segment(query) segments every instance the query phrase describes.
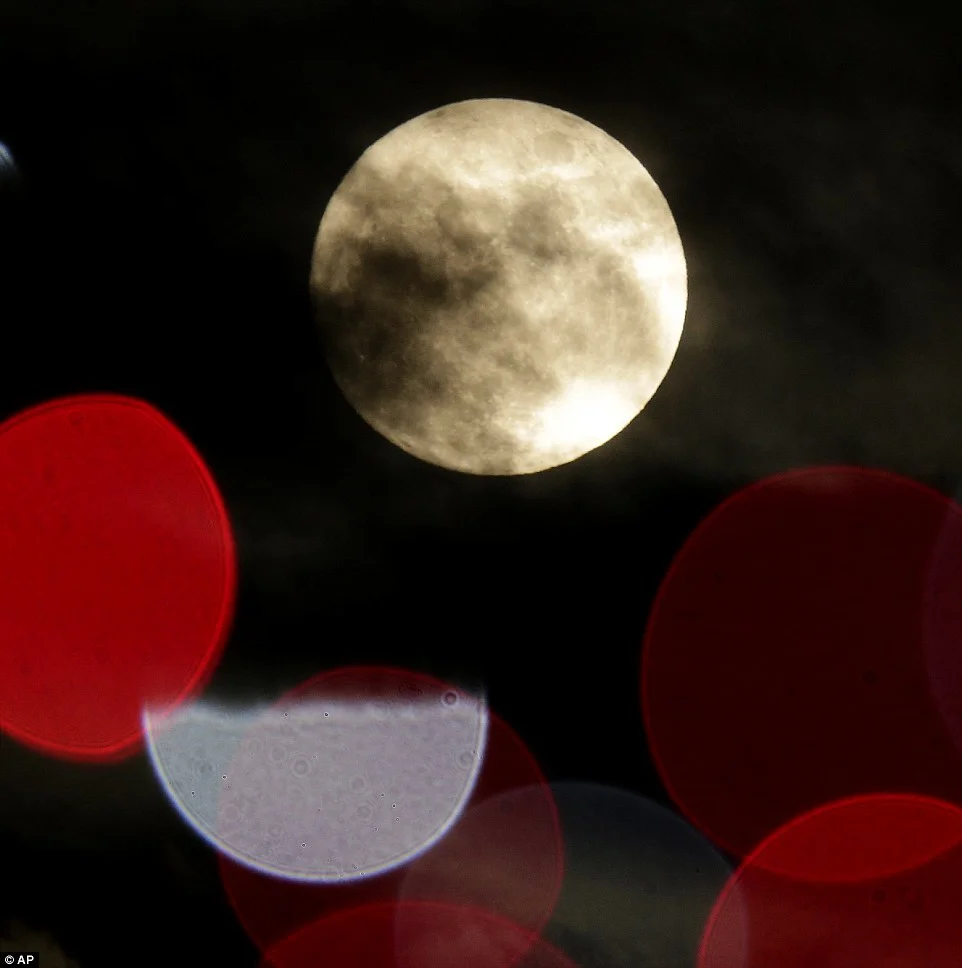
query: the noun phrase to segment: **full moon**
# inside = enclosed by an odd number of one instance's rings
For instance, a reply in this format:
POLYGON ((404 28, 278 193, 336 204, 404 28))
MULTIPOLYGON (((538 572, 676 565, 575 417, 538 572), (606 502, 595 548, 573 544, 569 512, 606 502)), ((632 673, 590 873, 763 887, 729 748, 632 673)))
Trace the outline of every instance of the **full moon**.
POLYGON ((415 117, 386 134, 363 153, 333 194, 321 220, 313 252, 309 285, 328 365, 346 399, 369 425, 408 454, 444 468, 479 475, 516 475, 538 472, 570 462, 613 439, 647 405, 666 375, 680 341, 687 302, 687 275, 683 248, 669 205, 652 177, 627 148, 593 124, 558 108, 515 99, 479 99, 455 103, 415 117))

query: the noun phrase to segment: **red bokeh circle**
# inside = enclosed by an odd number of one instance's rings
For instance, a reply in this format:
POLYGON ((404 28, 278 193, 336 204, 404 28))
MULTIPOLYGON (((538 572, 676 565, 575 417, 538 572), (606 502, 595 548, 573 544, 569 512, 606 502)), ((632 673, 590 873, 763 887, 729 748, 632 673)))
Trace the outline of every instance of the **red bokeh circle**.
POLYGON ((718 845, 741 857, 791 818, 829 801, 880 790, 907 790, 962 804, 962 760, 933 701, 924 645, 926 582, 933 550, 945 522, 948 499, 902 476, 859 468, 833 467, 794 471, 763 480, 733 495, 702 522, 678 555, 660 589, 648 625, 642 656, 642 707, 652 753, 665 787, 683 813, 718 845))
POLYGON ((704 933, 697 968, 831 968, 848 968, 852 965, 897 965, 903 968, 947 968, 957 965, 962 939, 962 809, 935 799, 906 795, 875 794, 838 801, 799 817, 766 839, 739 867, 716 902, 704 933))
POLYGON ((120 396, 79 396, 55 400, 22 412, 0 425, 0 534, 4 551, 0 598, 0 727, 23 744, 54 757, 82 761, 118 760, 140 749, 144 704, 170 707, 203 689, 220 658, 233 613, 236 578, 234 545, 227 513, 212 476, 191 443, 168 419, 144 401, 120 396))
MULTIPOLYGON (((548 920, 560 891, 563 874, 563 846, 558 815, 549 786, 526 745, 503 720, 489 711, 486 749, 474 789, 461 817, 438 844, 399 868, 372 877, 335 884, 315 884, 277 879, 242 865, 222 854, 219 858, 222 883, 242 926, 262 952, 319 917, 363 904, 398 900, 403 895, 405 902, 432 902, 490 906, 493 912, 535 936, 548 920), (468 874, 486 860, 489 875, 520 887, 494 898, 468 874), (500 822, 494 825, 484 811, 474 810, 479 803, 514 794, 513 810, 500 813, 500 822)), ((284 696, 277 706, 353 696, 369 698, 389 693, 442 692, 449 686, 430 676, 408 670, 379 667, 348 667, 322 673, 284 696)))
POLYGON ((943 526, 936 542, 926 574, 925 625, 925 643, 929 677, 934 699, 943 721, 957 748, 962 754, 962 506, 954 501, 948 503, 943 526))
POLYGON ((520 951, 525 950, 525 968, 575 968, 573 962, 557 948, 540 939, 531 948, 526 930, 481 908, 463 905, 425 902, 381 902, 348 909, 310 924, 270 949, 265 956, 261 968, 309 968, 321 964, 347 968, 500 968, 516 961, 520 951))

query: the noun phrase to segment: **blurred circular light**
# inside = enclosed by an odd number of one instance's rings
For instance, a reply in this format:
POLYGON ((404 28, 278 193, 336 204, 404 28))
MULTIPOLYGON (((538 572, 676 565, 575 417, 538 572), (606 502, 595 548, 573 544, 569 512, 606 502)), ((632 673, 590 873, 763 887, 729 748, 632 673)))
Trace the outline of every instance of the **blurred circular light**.
POLYGON ((801 816, 767 838, 743 862, 718 899, 708 923, 698 956, 698 968, 847 968, 853 965, 894 966, 901 968, 948 968, 958 963, 962 937, 962 809, 935 799, 898 794, 876 794, 838 801, 801 816))
POLYGON ((474 788, 486 742, 487 716, 484 700, 464 695, 455 707, 442 702, 443 684, 423 681, 418 697, 402 698, 393 691, 400 677, 416 675, 399 670, 352 669, 311 681, 269 708, 244 713, 209 709, 203 704, 158 718, 147 716, 151 753, 167 789, 185 817, 213 846, 244 865, 272 877, 318 883, 352 880, 382 874, 412 859, 442 837, 455 822, 474 788), (382 715, 375 715, 373 704, 376 693, 393 695, 382 715), (204 751, 201 773, 183 754, 198 747, 204 751), (466 750, 472 757, 467 770, 459 762, 466 750))
MULTIPOLYGON (((374 877, 322 885, 279 880, 220 855, 221 873, 226 892, 246 932, 262 951, 318 918, 362 904, 396 900, 467 904, 484 907, 507 919, 532 940, 548 918, 560 889, 563 870, 561 837, 553 799, 538 765, 519 737, 500 718, 488 711, 487 741, 471 797, 454 824, 425 851, 398 868, 374 877), (497 813, 482 807, 500 797, 505 808, 497 813)), ((369 670, 350 669, 321 674, 294 695, 326 699, 339 695, 372 692, 375 702, 387 702, 389 698, 369 670)), ((439 684, 428 677, 395 670, 381 670, 380 685, 407 679, 432 695, 439 684)), ((362 800, 370 806, 379 802, 395 824, 393 792, 374 788, 362 800)), ((435 773, 427 766, 416 775, 429 782, 435 773)), ((410 688, 395 694, 413 695, 410 688)), ((459 692, 459 707, 466 700, 459 692)))
POLYGON ((962 753, 962 505, 955 501, 947 503, 943 525, 934 545, 926 575, 925 596, 925 646, 929 683, 937 707, 944 723, 958 750, 962 753))
MULTIPOLYGON (((925 577, 937 538, 945 525, 948 499, 912 481, 884 472, 843 466, 793 471, 760 481, 726 500, 702 522, 679 553, 661 587, 650 618, 642 655, 642 706, 652 752, 666 788, 685 815, 720 846, 741 857, 791 817, 839 798, 889 789, 909 790, 962 803, 962 760, 933 704, 924 640, 925 577)), ((948 669, 954 676, 962 662, 956 654, 948 669)))
POLYGON ((595 784, 568 782, 550 786, 560 815, 565 845, 565 877, 560 897, 543 936, 584 965, 603 965, 607 968, 636 968, 640 965, 694 965, 701 937, 713 905, 731 876, 731 866, 699 832, 677 814, 645 798, 625 791, 595 784))
POLYGON ((525 968, 576 968, 573 962, 557 949, 540 939, 530 944, 527 931, 483 909, 462 905, 419 902, 382 902, 354 907, 311 923, 273 947, 266 953, 261 968, 312 968, 320 964, 349 968, 504 968, 523 946, 527 952, 525 968))
POLYGON ((233 612, 235 588, 234 545, 226 509, 208 469, 186 437, 158 411, 144 401, 118 396, 81 396, 60 399, 23 411, 0 425, 0 530, 4 551, 0 590, 0 725, 7 734, 41 753, 72 760, 115 760, 131 754, 141 746, 141 711, 146 702, 170 708, 196 694, 207 683, 223 650, 233 612))

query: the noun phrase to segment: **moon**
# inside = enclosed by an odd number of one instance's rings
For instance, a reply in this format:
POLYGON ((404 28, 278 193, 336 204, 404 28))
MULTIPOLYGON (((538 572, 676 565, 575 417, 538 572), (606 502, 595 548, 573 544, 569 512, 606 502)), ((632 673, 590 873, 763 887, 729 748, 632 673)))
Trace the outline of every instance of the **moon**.
POLYGON ((650 174, 625 146, 591 123, 566 111, 534 102, 500 98, 462 101, 422 114, 392 130, 364 152, 334 192, 321 219, 312 255, 310 291, 328 365, 345 398, 369 425, 408 454, 446 469, 479 475, 518 475, 538 472, 573 461, 613 439, 648 404, 669 370, 681 337, 687 302, 687 271, 681 240, 667 201, 650 174))

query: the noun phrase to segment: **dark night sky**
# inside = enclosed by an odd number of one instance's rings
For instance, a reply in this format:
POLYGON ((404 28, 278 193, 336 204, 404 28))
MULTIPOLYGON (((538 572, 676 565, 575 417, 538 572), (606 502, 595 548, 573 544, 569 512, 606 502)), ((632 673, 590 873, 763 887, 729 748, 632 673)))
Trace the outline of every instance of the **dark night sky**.
MULTIPOLYGON (((102 0, 97 5, 0 0, 0 137, 17 160, 23 179, 0 213, 2 319, 7 340, 0 364, 1 416, 57 395, 101 390, 142 396, 166 412, 196 443, 221 484, 236 529, 242 582, 235 628, 211 693, 267 699, 319 670, 346 662, 385 662, 443 675, 481 675, 493 708, 518 730, 551 779, 591 779, 667 801, 649 762, 638 704, 638 664, 645 619, 661 576, 694 525, 727 493, 763 475, 806 464, 851 463, 891 469, 953 494, 962 480, 962 277, 958 272, 962 187, 962 125, 951 100, 954 32, 916 3, 888 16, 877 2, 502 2, 263 0, 102 0), (689 307, 680 350, 663 386, 643 413, 610 444, 563 468, 524 478, 469 478, 418 462, 379 437, 344 403, 326 370, 315 335, 307 284, 311 247, 326 201, 364 148, 402 122, 442 104, 472 97, 514 97, 544 102, 585 117, 625 144, 652 173, 673 209, 689 262, 689 307)), ((4 742, 0 840, 6 912, 54 936, 81 966, 167 965, 191 938, 190 963, 256 964, 255 953, 221 897, 213 856, 173 815, 142 757, 113 768, 57 764, 4 742)))

